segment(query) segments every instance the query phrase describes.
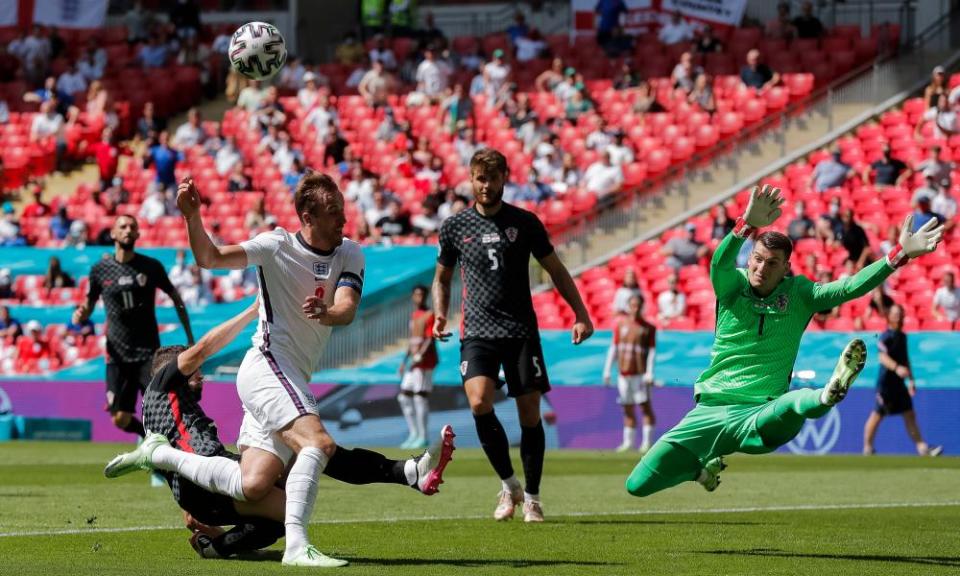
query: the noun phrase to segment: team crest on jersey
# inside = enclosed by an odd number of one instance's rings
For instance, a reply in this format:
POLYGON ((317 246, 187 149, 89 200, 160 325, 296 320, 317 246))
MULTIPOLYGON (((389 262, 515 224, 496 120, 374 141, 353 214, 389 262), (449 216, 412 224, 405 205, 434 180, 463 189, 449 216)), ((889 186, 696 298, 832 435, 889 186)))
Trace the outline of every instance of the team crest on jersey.
POLYGON ((514 227, 508 227, 505 231, 505 233, 510 242, 512 243, 516 241, 519 233, 518 229, 514 227))
POLYGON ((788 296, 785 294, 778 294, 775 305, 778 311, 782 312, 786 312, 788 306, 789 300, 788 296))
POLYGON ((137 274, 136 279, 137 284, 141 287, 145 287, 148 279, 146 275, 142 273, 138 273, 140 274, 137 274))
POLYGON ((463 360, 460 364, 460 371, 462 376, 466 376, 468 366, 468 362, 463 360))
POLYGON ((325 279, 329 277, 329 264, 326 262, 321 262, 317 261, 313 263, 313 272, 315 276, 325 279))

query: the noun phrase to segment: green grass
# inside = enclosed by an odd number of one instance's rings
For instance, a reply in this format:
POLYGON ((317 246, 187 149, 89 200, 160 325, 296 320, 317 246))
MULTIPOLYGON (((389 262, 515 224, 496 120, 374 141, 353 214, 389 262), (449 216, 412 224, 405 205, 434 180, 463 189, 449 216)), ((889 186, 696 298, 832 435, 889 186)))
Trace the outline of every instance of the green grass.
MULTIPOLYGON (((448 481, 437 496, 426 498, 406 488, 391 486, 348 486, 323 478, 310 535, 321 551, 353 562, 340 573, 360 575, 503 574, 604 575, 617 574, 813 574, 950 574, 960 569, 958 520, 960 516, 960 459, 759 456, 732 457, 719 491, 709 495, 693 482, 643 500, 628 496, 622 486, 637 457, 598 452, 550 452, 542 490, 548 522, 537 526, 494 522, 491 517, 499 485, 480 451, 459 450, 448 471, 448 481)), ((124 445, 9 443, 0 445, 0 575, 121 575, 262 574, 299 572, 279 565, 280 546, 274 546, 262 560, 200 560, 193 552, 168 489, 150 489, 146 473, 109 481, 102 477, 102 465, 124 445)))

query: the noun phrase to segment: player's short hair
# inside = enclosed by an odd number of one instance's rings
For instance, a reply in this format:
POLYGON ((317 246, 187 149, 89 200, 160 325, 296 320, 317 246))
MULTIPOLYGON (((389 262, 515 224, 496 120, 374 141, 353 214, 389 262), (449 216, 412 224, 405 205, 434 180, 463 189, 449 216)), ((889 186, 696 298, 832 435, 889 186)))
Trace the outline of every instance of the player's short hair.
POLYGON ((472 157, 470 161, 470 168, 471 174, 477 171, 484 173, 494 172, 506 176, 508 172, 507 160, 503 154, 492 148, 485 148, 476 152, 472 157))
POLYGON ((187 350, 187 347, 183 345, 171 345, 169 346, 164 346, 155 351, 151 367, 151 377, 155 375, 165 364, 172 360, 176 360, 179 354, 187 350))
POLYGON ((785 260, 789 260, 793 249, 793 244, 789 237, 779 232, 773 231, 769 231, 760 234, 757 238, 756 243, 762 245, 769 250, 781 250, 784 254, 785 260))
POLYGON ((117 216, 114 222, 113 226, 115 226, 119 223, 121 219, 126 218, 132 220, 134 224, 138 225, 138 221, 136 217, 130 214, 122 214, 117 216))
POLYGON ((295 207, 298 217, 305 212, 315 214, 318 207, 332 201, 339 193, 339 189, 335 181, 328 175, 318 172, 311 172, 301 178, 296 188, 294 196, 295 207))

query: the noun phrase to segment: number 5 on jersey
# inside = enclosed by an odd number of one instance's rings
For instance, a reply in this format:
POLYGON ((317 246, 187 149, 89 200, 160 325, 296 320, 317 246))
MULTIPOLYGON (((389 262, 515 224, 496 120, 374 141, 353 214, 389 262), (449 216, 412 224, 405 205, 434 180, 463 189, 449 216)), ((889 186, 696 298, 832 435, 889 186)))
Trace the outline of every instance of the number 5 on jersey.
POLYGON ((489 248, 488 251, 488 257, 491 261, 491 265, 490 270, 498 270, 500 266, 499 259, 496 248, 489 248))

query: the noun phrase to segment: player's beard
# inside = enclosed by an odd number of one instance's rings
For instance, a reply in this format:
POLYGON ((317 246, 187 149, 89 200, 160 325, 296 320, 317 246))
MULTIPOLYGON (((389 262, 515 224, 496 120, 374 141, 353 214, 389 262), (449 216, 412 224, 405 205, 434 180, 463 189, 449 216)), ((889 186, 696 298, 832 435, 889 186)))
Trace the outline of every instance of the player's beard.
POLYGON ((501 203, 503 196, 503 186, 499 190, 495 191, 490 190, 484 195, 487 197, 486 201, 480 201, 480 193, 475 196, 476 202, 486 208, 491 208, 496 206, 501 203))
POLYGON ((133 251, 135 244, 135 240, 131 240, 127 242, 124 242, 117 240, 116 243, 119 247, 126 251, 133 251))

